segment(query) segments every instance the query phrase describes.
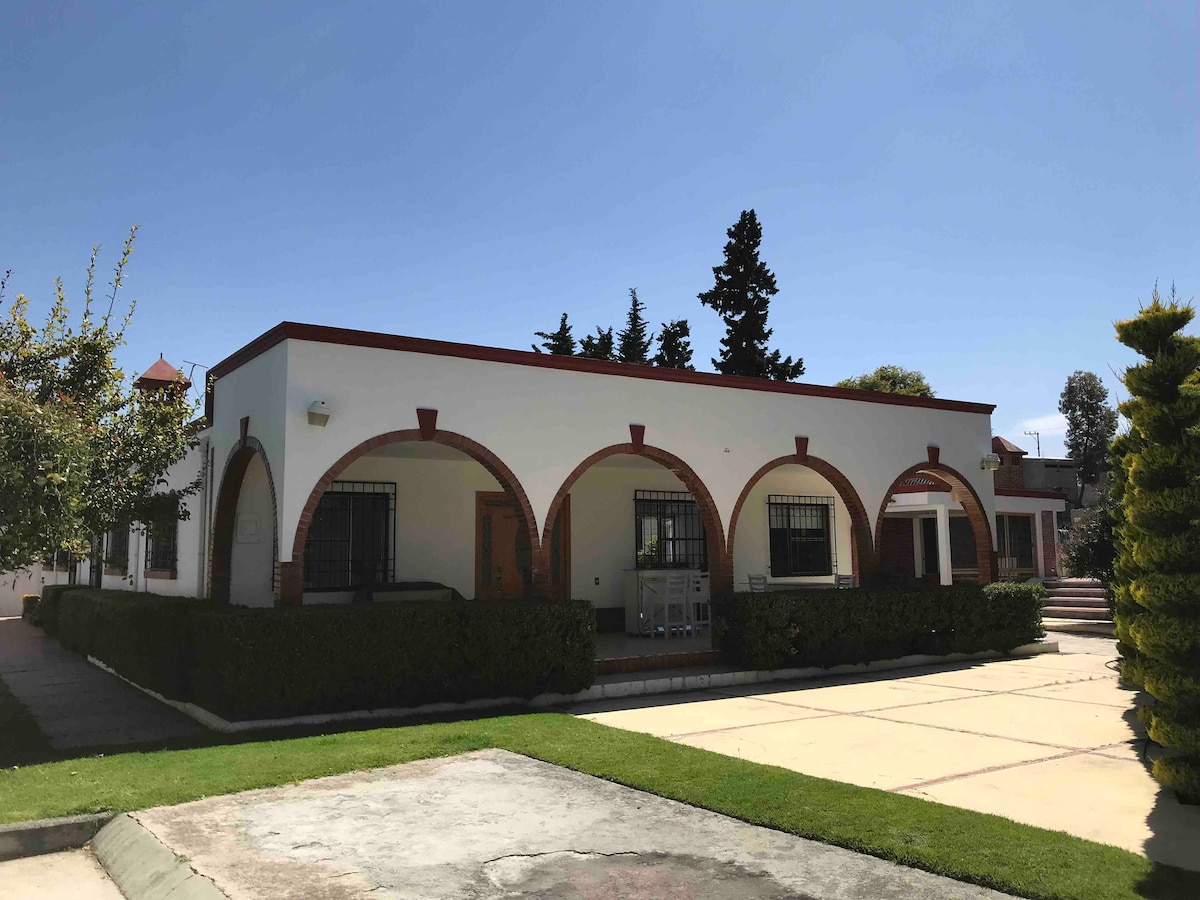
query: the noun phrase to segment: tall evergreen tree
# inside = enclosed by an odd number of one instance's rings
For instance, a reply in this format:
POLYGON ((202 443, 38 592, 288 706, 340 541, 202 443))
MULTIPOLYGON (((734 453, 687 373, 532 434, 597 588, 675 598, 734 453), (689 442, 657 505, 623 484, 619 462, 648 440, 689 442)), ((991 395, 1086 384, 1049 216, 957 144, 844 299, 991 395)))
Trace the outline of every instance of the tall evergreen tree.
POLYGON ((694 371, 694 367, 691 362, 693 352, 690 343, 690 326, 685 318, 662 324, 659 336, 659 349, 652 361, 654 365, 660 367, 694 371))
POLYGON ((1136 318, 1116 324, 1118 339, 1146 359, 1126 370, 1122 380, 1131 398, 1119 406, 1131 428, 1114 442, 1114 453, 1121 462, 1113 477, 1113 493, 1122 508, 1117 520, 1117 557, 1115 565, 1115 616, 1123 680, 1148 692, 1156 702, 1137 711, 1151 739, 1173 752, 1153 765, 1155 778, 1176 790, 1183 800, 1200 804, 1200 370, 1200 339, 1180 333, 1195 315, 1192 306, 1180 303, 1173 287, 1165 305, 1155 289, 1151 301, 1136 318))
POLYGON ((540 353, 544 351, 552 355, 574 356, 576 351, 576 341, 572 334, 571 327, 568 323, 568 315, 564 312, 561 316, 559 328, 554 333, 535 332, 535 336, 544 340, 540 348, 536 344, 531 346, 534 351, 540 353))
POLYGON ((614 332, 612 326, 605 330, 597 326, 595 335, 588 335, 583 337, 580 342, 580 347, 578 355, 582 358, 605 360, 615 360, 614 339, 614 332))
POLYGON ((645 305, 638 299, 636 287, 629 290, 631 300, 625 328, 617 333, 617 359, 622 362, 642 364, 648 364, 650 351, 655 336, 648 333, 648 323, 644 317, 645 305))
POLYGON ((1059 410, 1067 419, 1066 447, 1069 455, 1076 463, 1080 505, 1082 505, 1085 487, 1097 485, 1106 467, 1109 448, 1116 433, 1118 418, 1117 411, 1108 404, 1109 394, 1098 376, 1091 372, 1076 371, 1068 378, 1060 397, 1059 410))
POLYGON ((713 268, 715 283, 713 288, 698 295, 702 304, 711 307, 722 317, 728 332, 721 342, 720 358, 711 360, 717 371, 723 374, 757 377, 785 381, 793 380, 805 372, 803 359, 782 358, 780 350, 768 351, 767 342, 773 332, 766 325, 770 300, 778 291, 774 275, 759 258, 762 229, 752 208, 742 212, 737 223, 727 231, 728 241, 724 248, 724 264, 713 268))

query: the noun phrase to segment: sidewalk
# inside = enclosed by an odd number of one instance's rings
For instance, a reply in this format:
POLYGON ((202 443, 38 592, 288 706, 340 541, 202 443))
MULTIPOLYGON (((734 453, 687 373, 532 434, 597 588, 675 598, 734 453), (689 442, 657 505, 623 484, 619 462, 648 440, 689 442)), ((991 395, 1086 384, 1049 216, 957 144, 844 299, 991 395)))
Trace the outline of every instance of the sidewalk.
POLYGON ((41 630, 18 618, 0 618, 0 677, 17 700, 28 709, 55 750, 147 743, 204 732, 200 724, 143 694, 63 648, 41 630))

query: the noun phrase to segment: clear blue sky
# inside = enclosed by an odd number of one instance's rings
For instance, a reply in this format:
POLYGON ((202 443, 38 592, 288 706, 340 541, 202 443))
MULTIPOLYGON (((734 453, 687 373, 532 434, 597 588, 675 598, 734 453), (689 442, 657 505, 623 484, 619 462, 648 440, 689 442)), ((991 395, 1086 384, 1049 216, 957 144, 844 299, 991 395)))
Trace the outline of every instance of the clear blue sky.
MULTIPOLYGON (((636 285, 654 323, 688 317, 700 367, 716 352, 721 323, 695 296, 710 286, 729 224, 753 206, 764 225, 763 255, 781 286, 770 313, 776 346, 807 361, 805 380, 825 384, 889 361, 924 371, 940 396, 998 403, 994 429, 1034 450, 1020 423, 1054 415, 1063 379, 1076 368, 1094 369, 1116 390, 1112 370, 1131 361, 1113 339, 1111 321, 1131 315, 1157 280, 1200 294, 1197 7, 1194 3, 709 3, 441 2, 225 4, 8 2, 0 7, 0 265, 16 270, 11 287, 44 308, 56 273, 78 299, 89 245, 102 242, 110 265, 130 223, 143 226, 127 285, 139 306, 123 362, 134 371, 158 357, 212 364, 284 318, 524 349, 567 310, 579 334, 623 319, 628 288, 636 285)), ((1044 434, 1043 453, 1061 453, 1061 438, 1044 434)))

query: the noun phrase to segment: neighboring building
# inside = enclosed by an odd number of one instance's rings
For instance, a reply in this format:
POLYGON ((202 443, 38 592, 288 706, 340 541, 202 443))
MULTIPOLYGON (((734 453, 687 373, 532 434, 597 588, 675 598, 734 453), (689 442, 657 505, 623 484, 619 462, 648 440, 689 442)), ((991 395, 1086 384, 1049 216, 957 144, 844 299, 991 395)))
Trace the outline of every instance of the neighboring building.
POLYGON ((1066 507, 1063 494, 1025 486, 1019 449, 991 436, 991 405, 743 378, 516 351, 284 322, 213 367, 200 445, 176 468, 179 485, 201 476, 203 486, 171 540, 133 531, 110 541, 114 575, 102 575, 103 584, 176 594, 206 594, 248 606, 351 601, 364 587, 399 582, 434 583, 474 598, 577 597, 593 603, 603 630, 621 630, 630 596, 653 587, 664 569, 689 572, 695 590, 708 594, 746 588, 751 575, 766 575, 772 586, 831 586, 887 568, 894 576, 934 580, 1048 577, 1058 573, 1055 516, 1066 507))

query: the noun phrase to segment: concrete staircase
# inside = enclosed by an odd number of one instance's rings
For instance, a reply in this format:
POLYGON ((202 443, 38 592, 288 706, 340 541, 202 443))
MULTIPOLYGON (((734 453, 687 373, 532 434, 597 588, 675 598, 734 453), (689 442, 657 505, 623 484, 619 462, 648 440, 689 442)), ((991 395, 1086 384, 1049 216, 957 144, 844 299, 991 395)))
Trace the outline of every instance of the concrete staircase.
POLYGON ((1114 636, 1115 627, 1111 617, 1104 588, 1094 579, 1064 578, 1046 581, 1048 596, 1043 605, 1043 625, 1048 632, 1065 632, 1114 636))

